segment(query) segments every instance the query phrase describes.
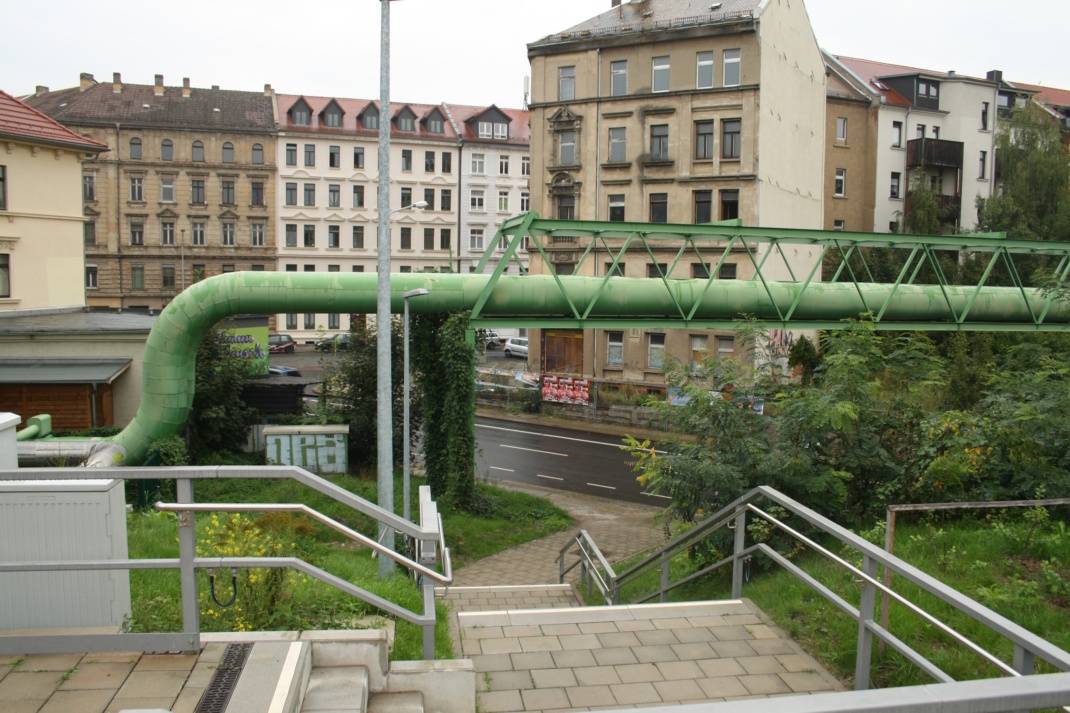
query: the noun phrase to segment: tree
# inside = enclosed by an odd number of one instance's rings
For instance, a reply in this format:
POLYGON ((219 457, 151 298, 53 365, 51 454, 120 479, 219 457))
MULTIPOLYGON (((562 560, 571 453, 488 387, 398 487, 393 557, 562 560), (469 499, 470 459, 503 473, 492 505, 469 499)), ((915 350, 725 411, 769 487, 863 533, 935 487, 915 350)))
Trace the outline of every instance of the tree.
POLYGON ((254 423, 257 416, 256 410, 247 407, 241 397, 243 389, 252 376, 250 364, 245 360, 235 357, 225 339, 227 332, 213 328, 200 344, 197 355, 195 389, 190 415, 187 424, 190 446, 189 450, 194 462, 199 462, 209 454, 240 451, 246 445, 248 428, 254 423))
POLYGON ((904 216, 903 223, 905 233, 919 235, 936 235, 940 233, 940 211, 936 199, 935 193, 928 184, 926 175, 922 173, 913 178, 910 187, 910 208, 904 216))

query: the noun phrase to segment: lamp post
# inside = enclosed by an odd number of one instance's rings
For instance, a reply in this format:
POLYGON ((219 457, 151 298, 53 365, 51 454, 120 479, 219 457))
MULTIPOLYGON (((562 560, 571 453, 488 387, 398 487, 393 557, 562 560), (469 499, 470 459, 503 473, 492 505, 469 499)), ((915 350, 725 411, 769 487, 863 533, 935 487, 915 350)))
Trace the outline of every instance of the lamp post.
POLYGON ((403 516, 407 521, 411 521, 410 512, 410 418, 410 369, 409 346, 410 342, 409 331, 409 298, 430 294, 428 289, 418 288, 403 293, 404 305, 404 414, 403 420, 404 436, 403 459, 403 516))

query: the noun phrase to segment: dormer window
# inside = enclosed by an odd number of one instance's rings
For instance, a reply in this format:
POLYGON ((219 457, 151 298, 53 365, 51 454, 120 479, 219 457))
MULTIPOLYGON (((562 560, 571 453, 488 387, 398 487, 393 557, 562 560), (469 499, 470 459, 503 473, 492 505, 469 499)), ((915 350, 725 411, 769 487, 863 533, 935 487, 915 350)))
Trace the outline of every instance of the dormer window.
POLYGON ((493 134, 493 126, 492 122, 486 122, 482 121, 478 123, 478 134, 479 138, 492 138, 493 134))
POLYGON ((425 120, 426 127, 428 132, 434 134, 444 134, 444 119, 436 108, 425 120))
POLYGON ((508 139, 508 125, 504 123, 494 123, 494 137, 497 139, 508 139))
POLYGON ((328 128, 339 128, 342 126, 343 114, 337 103, 332 100, 328 106, 321 114, 321 120, 324 126, 328 128))
POLYGON ((364 113, 361 120, 363 128, 367 130, 378 130, 379 126, 379 117, 377 108, 371 105, 364 113))
POLYGON ((933 99, 938 98, 938 84, 934 82, 924 80, 920 80, 918 84, 918 94, 919 98, 926 97, 933 99))
POLYGON ((500 122, 480 121, 478 124, 478 134, 479 138, 508 139, 508 124, 500 122))
POLYGON ((291 120, 294 125, 301 126, 309 126, 310 122, 311 110, 308 104, 302 98, 291 108, 291 120))
POLYGON ((415 130, 415 116, 410 109, 406 107, 399 112, 396 119, 396 123, 399 131, 412 132, 415 130))

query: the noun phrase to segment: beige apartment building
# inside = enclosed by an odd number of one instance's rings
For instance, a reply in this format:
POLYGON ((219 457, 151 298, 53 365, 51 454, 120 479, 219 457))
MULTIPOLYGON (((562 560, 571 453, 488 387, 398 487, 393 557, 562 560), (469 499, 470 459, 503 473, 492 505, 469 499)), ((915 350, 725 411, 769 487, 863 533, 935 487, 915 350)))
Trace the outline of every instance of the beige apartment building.
POLYGON ((876 192, 877 160, 877 137, 879 104, 860 81, 830 55, 823 53, 827 74, 825 145, 826 149, 824 197, 825 203, 824 230, 870 232, 873 227, 876 192))
POLYGON ((275 265, 275 120, 270 85, 263 93, 194 88, 186 78, 182 87, 164 86, 162 75, 156 75, 154 85, 124 84, 116 72, 111 83, 96 82, 91 74, 82 73, 78 87, 55 91, 40 86, 27 103, 79 134, 109 146, 107 154, 84 165, 82 179, 86 302, 95 307, 160 309, 188 284, 218 274, 240 270, 273 270, 275 265))
MULTIPOLYGON (((743 225, 821 229, 823 220, 826 81, 823 62, 803 3, 736 0, 697 7, 674 0, 612 0, 606 13, 527 46, 532 71, 531 208, 544 217, 584 220, 698 224, 739 218, 743 225)), ((731 331, 674 331, 652 328, 621 331, 548 330, 531 334, 529 363, 540 371, 639 383, 655 390, 664 384, 662 366, 667 355, 686 362, 713 350, 723 354, 736 350, 731 331)), ((618 271, 625 278, 661 279, 680 247, 675 244, 651 256, 638 244, 619 260, 618 271)), ((554 271, 573 275, 587 239, 558 237, 545 244, 554 271)), ((712 250, 700 260, 679 261, 669 278, 706 278, 722 253, 712 250)), ((747 279, 754 271, 745 250, 731 254, 714 279, 747 279)), ((794 271, 807 274, 819 252, 804 248, 789 254, 794 271)), ((605 275, 613 260, 603 252, 584 262, 582 274, 605 275)), ((762 269, 767 278, 787 279, 787 269, 773 259, 762 269)), ((531 260, 531 272, 547 271, 542 261, 531 260)))

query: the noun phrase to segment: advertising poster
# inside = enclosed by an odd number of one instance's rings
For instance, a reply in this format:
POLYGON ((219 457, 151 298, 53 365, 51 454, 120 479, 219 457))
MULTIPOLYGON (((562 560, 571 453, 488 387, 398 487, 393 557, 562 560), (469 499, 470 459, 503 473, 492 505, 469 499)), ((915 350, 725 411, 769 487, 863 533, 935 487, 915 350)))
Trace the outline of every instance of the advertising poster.
POLYGON ((267 377, 269 364, 268 351, 268 326, 266 317, 249 317, 239 316, 221 323, 217 327, 217 340, 229 346, 233 355, 249 364, 253 374, 267 377))
POLYGON ((549 402, 581 405, 588 406, 590 401, 590 381, 586 379, 577 379, 569 377, 551 376, 543 376, 542 389, 543 400, 549 402))

